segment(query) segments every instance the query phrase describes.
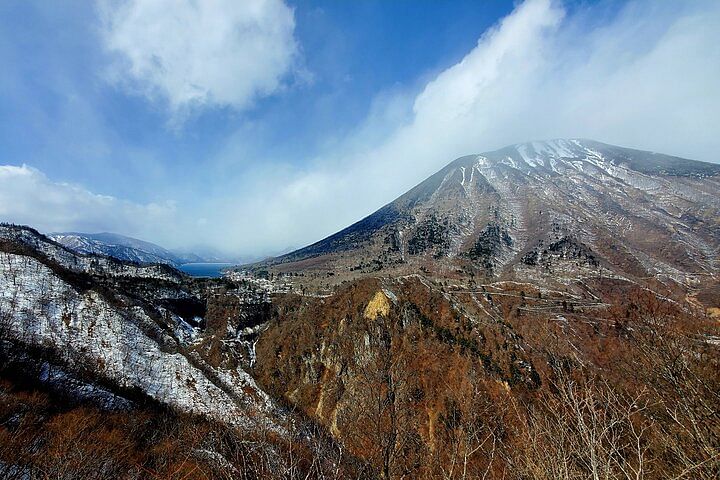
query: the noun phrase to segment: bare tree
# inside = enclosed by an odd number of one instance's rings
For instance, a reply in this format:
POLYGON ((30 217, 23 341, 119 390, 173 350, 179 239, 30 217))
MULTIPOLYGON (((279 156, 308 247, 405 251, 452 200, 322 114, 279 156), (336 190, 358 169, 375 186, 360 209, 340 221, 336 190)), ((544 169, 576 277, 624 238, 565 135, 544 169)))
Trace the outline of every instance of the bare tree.
POLYGON ((402 347, 403 340, 397 324, 389 318, 379 316, 375 319, 368 322, 365 337, 367 343, 355 365, 354 385, 346 387, 355 391, 349 392, 344 403, 345 425, 345 436, 372 464, 378 467, 380 477, 386 479, 402 476, 405 465, 400 465, 399 459, 406 459, 405 454, 419 445, 413 421, 413 410, 410 392, 410 369, 408 365, 407 348, 402 347))
POLYGON ((450 479, 487 478, 491 476, 499 441, 499 432, 503 415, 503 405, 494 403, 477 381, 475 375, 471 374, 471 379, 467 388, 460 388, 446 384, 443 392, 446 396, 446 406, 442 424, 443 430, 443 448, 437 450, 437 462, 443 478, 450 479))
POLYGON ((580 478, 591 478, 595 480, 614 478, 639 479, 645 478, 647 471, 648 440, 650 424, 643 415, 649 406, 644 393, 634 396, 621 395, 605 382, 586 379, 575 379, 566 373, 558 372, 553 383, 555 393, 544 393, 538 405, 531 406, 527 415, 519 415, 524 421, 518 441, 523 447, 523 454, 512 462, 516 474, 539 479, 580 478))
POLYGON ((679 478, 717 478, 720 474, 720 348, 711 341, 713 334, 717 336, 720 331, 716 323, 706 321, 700 317, 680 314, 654 303, 645 302, 639 315, 628 322, 630 353, 627 357, 624 372, 636 382, 647 386, 654 400, 654 405, 648 414, 657 426, 657 434, 661 443, 673 459, 662 467, 665 476, 679 478))

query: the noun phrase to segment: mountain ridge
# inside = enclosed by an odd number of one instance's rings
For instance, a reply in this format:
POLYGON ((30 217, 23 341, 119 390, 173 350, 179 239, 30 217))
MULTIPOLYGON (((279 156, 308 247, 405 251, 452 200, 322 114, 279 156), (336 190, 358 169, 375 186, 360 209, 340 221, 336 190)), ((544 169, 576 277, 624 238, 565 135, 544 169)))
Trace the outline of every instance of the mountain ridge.
POLYGON ((47 235, 54 240, 79 253, 89 253, 107 255, 123 260, 144 263, 164 263, 176 267, 186 263, 211 263, 215 262, 234 263, 238 260, 233 259, 216 252, 207 251, 199 253, 187 250, 179 251, 170 250, 150 242, 119 234, 107 232, 95 233, 69 232, 54 232, 47 235))
MULTIPOLYGON (((293 254, 306 248, 310 248, 343 232, 362 222, 366 221, 372 216, 401 201, 406 198, 420 197, 422 191, 427 195, 428 188, 433 184, 439 184, 445 173, 455 167, 463 165, 467 161, 481 156, 517 151, 519 147, 526 147, 535 144, 552 144, 558 142, 580 142, 596 146, 609 146, 642 155, 659 161, 653 166, 648 164, 643 167, 644 173, 651 172, 683 176, 720 175, 720 164, 687 159, 659 153, 624 147, 616 147, 593 140, 580 138, 570 139, 562 139, 558 138, 544 141, 532 141, 515 144, 492 151, 483 153, 465 155, 457 158, 423 181, 411 188, 404 194, 363 218, 338 232, 318 241, 282 256, 278 258, 293 254), (683 172, 679 167, 690 164, 698 169, 683 172)), ((634 162, 636 167, 641 164, 634 162)))
MULTIPOLYGON (((182 411, 200 414, 230 423, 266 422, 275 407, 270 399, 257 387, 248 373, 239 364, 222 368, 194 352, 203 326, 212 319, 203 289, 208 281, 199 282, 166 264, 140 264, 97 254, 79 254, 29 227, 4 224, 0 227, 0 334, 0 347, 6 348, 6 342, 23 355, 39 350, 64 375, 84 374, 94 387, 105 385, 119 398, 133 391, 182 411), (247 415, 250 411, 258 412, 258 420, 247 415)), ((251 289, 237 292, 251 307, 266 302, 264 291, 251 289)), ((229 323, 225 331, 236 332, 229 323)))
POLYGON ((566 265, 568 278, 589 274, 612 274, 633 279, 661 275, 682 283, 686 274, 709 274, 715 280, 718 269, 716 256, 720 242, 720 165, 580 139, 555 140, 517 144, 481 154, 460 157, 375 212, 332 235, 296 251, 245 267, 253 271, 270 270, 281 274, 312 270, 317 278, 334 277, 333 282, 381 272, 396 274, 431 271, 438 276, 465 276, 513 279, 522 276, 552 277, 552 264, 569 263, 568 255, 574 255, 574 266, 566 265))

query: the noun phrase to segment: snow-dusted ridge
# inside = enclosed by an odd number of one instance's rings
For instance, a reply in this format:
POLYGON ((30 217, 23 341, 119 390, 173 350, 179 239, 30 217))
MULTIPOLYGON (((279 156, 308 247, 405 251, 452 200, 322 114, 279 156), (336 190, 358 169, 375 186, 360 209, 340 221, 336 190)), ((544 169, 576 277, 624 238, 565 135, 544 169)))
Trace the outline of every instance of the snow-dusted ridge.
POLYGON ((0 224, 0 239, 21 244, 55 261, 63 267, 73 271, 95 274, 123 277, 122 276, 158 279, 175 282, 183 278, 183 273, 165 264, 160 263, 150 264, 120 260, 106 255, 91 253, 84 254, 76 252, 46 236, 28 227, 4 224, 0 224))
MULTIPOLYGON (((4 225, 0 228, 0 325, 4 339, 14 343, 52 351, 69 371, 80 370, 92 372, 104 384, 114 385, 120 392, 134 388, 156 400, 184 412, 191 412, 248 428, 260 425, 272 427, 277 412, 272 401, 243 368, 223 368, 210 366, 192 347, 194 334, 180 317, 144 301, 138 303, 125 295, 120 287, 109 296, 105 293, 112 279, 132 278, 136 282, 178 282, 183 276, 164 265, 134 265, 106 257, 76 255, 29 228, 4 225), (69 272, 82 272, 94 278, 107 278, 102 288, 79 288, 68 280, 69 272)), ((156 283, 148 283, 145 288, 154 290, 156 283)))
POLYGON ((48 237, 75 252, 85 254, 95 254, 114 257, 120 260, 141 263, 162 263, 174 266, 184 264, 184 259, 163 248, 153 244, 128 237, 109 233, 89 234, 69 232, 65 233, 50 233, 48 237))

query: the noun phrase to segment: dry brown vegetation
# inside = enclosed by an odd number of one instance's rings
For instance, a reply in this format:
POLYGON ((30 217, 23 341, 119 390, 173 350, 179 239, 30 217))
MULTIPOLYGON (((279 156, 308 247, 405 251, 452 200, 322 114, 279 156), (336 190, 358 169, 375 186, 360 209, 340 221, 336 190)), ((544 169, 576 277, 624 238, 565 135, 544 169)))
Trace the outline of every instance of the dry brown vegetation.
MULTIPOLYGON (((7 346, 15 340, 6 331, 7 315, 0 316, 0 478, 150 478, 154 479, 233 478, 301 478, 586 479, 712 479, 720 477, 720 325, 698 305, 679 301, 687 296, 680 287, 646 283, 655 290, 606 278, 573 290, 556 291, 514 282, 453 284, 412 276, 398 280, 367 279, 345 283, 327 298, 281 293, 257 312, 246 312, 238 298, 214 298, 206 316, 206 337, 193 348, 212 365, 239 365, 244 353, 223 346, 229 321, 271 321, 257 342, 254 375, 265 390, 293 411, 275 420, 281 429, 240 430, 169 410, 155 403, 136 401, 134 407, 112 412, 57 396, 9 367, 7 346)), ((92 382, 92 367, 83 372, 92 382)))
POLYGON ((333 297, 318 299, 288 295, 276 300, 277 315, 258 344, 257 376, 266 389, 288 401, 322 424, 354 454, 369 461, 380 478, 590 478, 594 479, 717 478, 720 474, 720 390, 718 324, 684 305, 662 300, 645 289, 627 285, 604 289, 604 304, 517 288, 453 292, 411 279, 388 284, 398 297, 387 316, 367 317, 364 310, 383 285, 380 280, 365 280, 344 286, 333 297))
POLYGON ((0 384, 0 478, 150 478, 154 479, 233 478, 303 478, 586 479, 715 479, 720 475, 720 379, 717 322, 686 306, 662 299, 645 289, 612 284, 593 286, 604 301, 581 299, 517 284, 447 287, 414 278, 391 282, 374 279, 346 284, 328 299, 285 294, 274 299, 274 318, 258 342, 255 375, 267 391, 299 412, 287 416, 287 435, 268 430, 242 431, 140 401, 132 409, 110 412, 62 398, 36 384, 19 382, 18 372, 3 375, 0 384))
POLYGON ((274 432, 258 430, 244 432, 200 418, 174 413, 156 405, 140 407, 125 411, 108 412, 88 405, 72 405, 48 392, 34 388, 19 388, 16 382, 2 379, 0 383, 0 479, 250 479, 361 478, 365 476, 362 464, 343 457, 342 450, 308 424, 301 427, 302 436, 282 436, 274 432))

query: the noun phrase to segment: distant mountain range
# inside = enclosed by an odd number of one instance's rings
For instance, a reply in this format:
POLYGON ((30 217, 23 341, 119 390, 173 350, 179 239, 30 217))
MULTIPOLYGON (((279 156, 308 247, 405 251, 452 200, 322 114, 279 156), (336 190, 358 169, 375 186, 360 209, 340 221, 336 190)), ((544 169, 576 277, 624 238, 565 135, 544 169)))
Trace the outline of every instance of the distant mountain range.
POLYGON ((196 251, 171 251, 155 244, 145 241, 113 233, 97 233, 93 234, 73 232, 48 234, 50 238, 68 248, 79 253, 108 255, 122 260, 143 263, 162 263, 177 266, 187 263, 203 263, 207 262, 230 263, 240 263, 248 258, 232 258, 209 248, 200 248, 196 251))
POLYGON ((292 273, 301 271, 331 283, 363 276, 421 273, 438 278, 482 278, 500 280, 533 280, 546 284, 566 283, 588 276, 609 275, 631 279, 657 278, 667 284, 699 283, 715 289, 720 243, 720 165, 609 145, 590 140, 568 139, 519 144, 491 152, 459 158, 411 190, 364 219, 327 238, 302 249, 254 265, 254 269, 292 273))

